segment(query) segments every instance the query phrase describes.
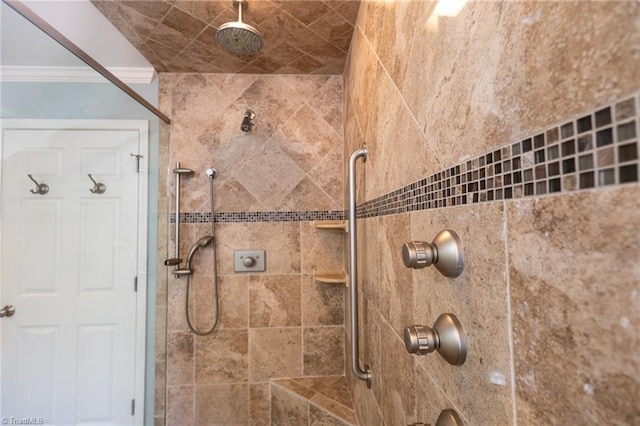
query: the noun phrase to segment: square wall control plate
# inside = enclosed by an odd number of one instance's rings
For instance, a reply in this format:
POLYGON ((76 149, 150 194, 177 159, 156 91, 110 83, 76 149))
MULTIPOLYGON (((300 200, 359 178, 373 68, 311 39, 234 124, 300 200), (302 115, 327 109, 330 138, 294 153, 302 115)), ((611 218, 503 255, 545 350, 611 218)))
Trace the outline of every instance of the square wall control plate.
POLYGON ((264 272, 266 268, 265 250, 234 250, 234 272, 264 272))

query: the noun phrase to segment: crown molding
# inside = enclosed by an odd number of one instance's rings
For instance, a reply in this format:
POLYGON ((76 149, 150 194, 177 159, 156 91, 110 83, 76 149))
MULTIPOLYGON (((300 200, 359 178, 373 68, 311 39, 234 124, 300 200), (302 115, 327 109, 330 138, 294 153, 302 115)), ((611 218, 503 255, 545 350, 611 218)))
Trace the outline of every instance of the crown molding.
MULTIPOLYGON (((0 66, 0 81, 7 82, 40 82, 107 83, 110 82, 90 67, 78 67, 60 66, 56 67, 36 66, 0 66)), ((133 84, 137 83, 142 84, 148 84, 152 82, 156 75, 155 70, 150 67, 140 67, 136 68, 126 67, 107 67, 108 70, 124 83, 133 84)))

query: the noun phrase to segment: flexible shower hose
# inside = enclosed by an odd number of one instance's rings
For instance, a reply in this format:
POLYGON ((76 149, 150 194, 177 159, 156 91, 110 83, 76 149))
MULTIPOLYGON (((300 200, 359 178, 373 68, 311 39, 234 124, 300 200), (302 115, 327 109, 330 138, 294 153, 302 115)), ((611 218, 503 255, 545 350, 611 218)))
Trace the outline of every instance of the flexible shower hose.
POLYGON ((215 234, 214 207, 213 176, 209 176, 210 199, 211 229, 213 256, 213 270, 214 290, 215 312, 215 316, 213 324, 210 329, 203 331, 199 331, 192 323, 190 316, 189 304, 190 296, 190 276, 187 274, 187 282, 186 301, 185 306, 187 323, 189 327, 194 334, 202 336, 211 334, 216 329, 219 318, 219 293, 217 273, 216 239, 215 234))

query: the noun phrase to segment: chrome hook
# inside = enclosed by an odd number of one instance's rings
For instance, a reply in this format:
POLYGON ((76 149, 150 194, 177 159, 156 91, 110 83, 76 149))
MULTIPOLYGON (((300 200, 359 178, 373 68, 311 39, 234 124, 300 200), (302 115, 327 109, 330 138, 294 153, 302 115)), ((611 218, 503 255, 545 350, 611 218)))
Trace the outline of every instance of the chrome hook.
POLYGON ((30 190, 31 193, 36 194, 44 195, 48 193, 49 189, 48 185, 44 183, 39 183, 33 178, 31 174, 28 174, 28 178, 36 185, 36 189, 34 190, 30 190))
POLYGON ((90 189, 91 194, 92 193, 102 194, 107 191, 106 190, 106 186, 102 183, 96 182, 91 175, 92 174, 88 174, 88 176, 93 183, 94 185, 92 189, 90 189))

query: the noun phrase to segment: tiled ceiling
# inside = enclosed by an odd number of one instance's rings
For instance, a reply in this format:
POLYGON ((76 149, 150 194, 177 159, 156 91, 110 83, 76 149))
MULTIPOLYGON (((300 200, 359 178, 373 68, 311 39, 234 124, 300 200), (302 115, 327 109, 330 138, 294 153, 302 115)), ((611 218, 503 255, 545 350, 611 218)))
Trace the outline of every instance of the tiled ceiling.
POLYGON ((135 0, 90 0, 151 63, 158 72, 246 73, 257 74, 320 74, 329 75, 342 74, 361 0, 328 0, 324 1, 306 0, 248 0, 248 7, 243 14, 243 21, 259 30, 264 37, 264 45, 260 52, 249 55, 231 54, 219 45, 215 38, 217 28, 224 23, 238 20, 238 12, 231 0, 135 0))

